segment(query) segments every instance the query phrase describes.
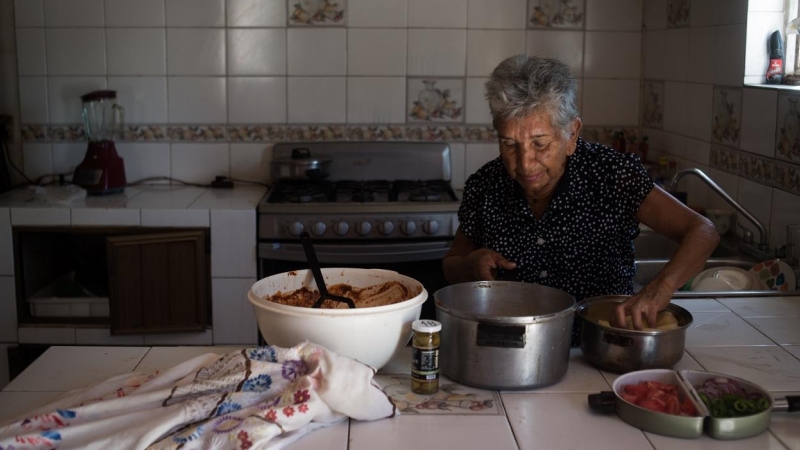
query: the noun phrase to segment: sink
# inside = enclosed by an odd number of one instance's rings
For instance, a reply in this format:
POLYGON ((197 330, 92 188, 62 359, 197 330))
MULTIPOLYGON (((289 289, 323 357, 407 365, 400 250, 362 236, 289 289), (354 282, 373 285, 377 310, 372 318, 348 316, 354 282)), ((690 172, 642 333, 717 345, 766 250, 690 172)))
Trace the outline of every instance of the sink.
MULTIPOLYGON (((638 237, 634 240, 635 252, 635 259, 640 260, 663 259, 670 259, 678 247, 678 243, 653 231, 647 230, 640 232, 638 237)), ((710 257, 713 259, 737 257, 739 254, 735 246, 726 241, 721 241, 710 257)), ((747 269, 756 263, 754 261, 747 269)))
MULTIPOLYGON (((667 259, 647 259, 643 260, 636 260, 637 273, 634 279, 635 288, 646 285, 656 278, 656 277, 668 262, 667 259)), ((733 266, 747 271, 757 263, 755 261, 742 259, 708 259, 704 265, 703 270, 716 267, 733 266)), ((699 294, 694 292, 691 294, 699 294)))

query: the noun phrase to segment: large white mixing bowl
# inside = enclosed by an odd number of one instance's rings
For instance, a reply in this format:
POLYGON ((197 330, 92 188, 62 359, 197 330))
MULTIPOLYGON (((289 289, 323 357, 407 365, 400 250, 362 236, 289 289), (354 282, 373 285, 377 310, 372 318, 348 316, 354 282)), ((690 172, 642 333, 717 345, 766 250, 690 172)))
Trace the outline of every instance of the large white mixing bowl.
POLYGON ((292 292, 303 287, 317 289, 311 270, 300 270, 278 274, 257 281, 248 293, 249 300, 253 304, 258 326, 262 336, 268 344, 288 348, 308 340, 377 369, 381 368, 391 359, 395 352, 407 344, 412 334, 411 323, 419 318, 422 306, 429 295, 422 284, 411 278, 392 271, 376 269, 328 268, 321 270, 327 287, 342 282, 358 288, 363 288, 391 281, 398 281, 419 294, 411 299, 390 305, 349 309, 317 309, 284 305, 272 302, 264 298, 279 292, 292 292))

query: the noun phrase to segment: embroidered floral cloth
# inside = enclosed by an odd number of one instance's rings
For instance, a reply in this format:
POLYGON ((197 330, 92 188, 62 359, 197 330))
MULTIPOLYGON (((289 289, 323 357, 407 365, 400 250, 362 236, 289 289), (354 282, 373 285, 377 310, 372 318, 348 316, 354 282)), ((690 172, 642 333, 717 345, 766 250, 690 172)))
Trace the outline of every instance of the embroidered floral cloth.
POLYGON ((344 356, 340 356, 318 345, 307 342, 290 349, 266 346, 236 351, 221 356, 213 354, 199 356, 166 370, 147 374, 133 373, 114 377, 87 388, 67 393, 64 397, 0 427, 0 450, 68 448, 95 449, 122 448, 182 449, 209 448, 239 449, 258 448, 281 449, 314 429, 334 424, 349 417, 361 420, 374 420, 394 416, 396 412, 391 400, 372 380, 375 370, 344 356))

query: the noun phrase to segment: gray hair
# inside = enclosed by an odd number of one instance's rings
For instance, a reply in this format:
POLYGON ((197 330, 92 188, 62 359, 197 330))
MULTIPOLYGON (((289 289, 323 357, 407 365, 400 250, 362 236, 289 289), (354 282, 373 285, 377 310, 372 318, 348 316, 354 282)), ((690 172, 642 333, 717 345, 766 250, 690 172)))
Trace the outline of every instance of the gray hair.
POLYGON ((486 96, 495 127, 502 121, 522 118, 538 111, 544 111, 550 114, 553 126, 561 131, 563 138, 568 139, 571 133, 570 124, 579 116, 576 101, 577 83, 570 73, 568 66, 558 60, 520 54, 505 59, 492 72, 486 85, 486 96))

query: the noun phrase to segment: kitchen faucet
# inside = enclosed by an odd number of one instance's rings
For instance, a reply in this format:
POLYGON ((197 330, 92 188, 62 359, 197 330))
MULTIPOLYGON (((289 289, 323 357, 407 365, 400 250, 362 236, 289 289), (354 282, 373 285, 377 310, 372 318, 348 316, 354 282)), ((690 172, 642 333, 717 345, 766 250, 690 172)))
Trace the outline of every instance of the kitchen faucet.
POLYGON ((701 170, 697 168, 690 168, 681 171, 674 175, 670 183, 670 188, 674 190, 679 180, 686 175, 694 175, 699 178, 743 216, 756 226, 759 234, 757 249, 763 255, 769 256, 768 235, 767 229, 758 219, 735 200, 729 196, 726 192, 701 170))

